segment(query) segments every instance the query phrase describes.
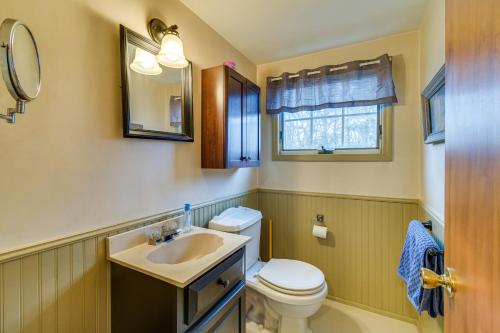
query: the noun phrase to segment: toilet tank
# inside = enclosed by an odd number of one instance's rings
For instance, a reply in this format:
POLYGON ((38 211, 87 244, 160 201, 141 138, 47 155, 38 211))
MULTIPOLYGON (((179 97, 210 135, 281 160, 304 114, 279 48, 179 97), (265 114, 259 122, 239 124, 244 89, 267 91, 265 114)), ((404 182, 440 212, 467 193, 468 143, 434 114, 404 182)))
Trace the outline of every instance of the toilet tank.
POLYGON ((239 234, 251 237, 251 241, 246 246, 246 269, 248 269, 256 263, 259 257, 260 238, 262 213, 260 211, 245 207, 232 207, 225 210, 219 215, 214 217, 209 223, 209 228, 215 230, 239 234))

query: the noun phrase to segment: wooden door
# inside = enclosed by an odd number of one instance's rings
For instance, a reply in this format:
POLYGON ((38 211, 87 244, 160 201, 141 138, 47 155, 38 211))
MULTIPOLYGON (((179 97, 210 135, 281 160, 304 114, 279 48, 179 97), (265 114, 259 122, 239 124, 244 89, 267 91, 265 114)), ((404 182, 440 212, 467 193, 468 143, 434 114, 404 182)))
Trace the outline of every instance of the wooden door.
POLYGON ((446 246, 445 261, 446 265, 455 269, 459 283, 455 297, 445 302, 445 333, 487 333, 500 332, 500 0, 446 0, 446 229, 445 242, 446 246))
POLYGON ((246 105, 245 112, 245 130, 244 143, 246 162, 246 166, 256 166, 260 165, 260 88, 251 82, 247 81, 245 100, 246 105))
POLYGON ((245 105, 244 101, 244 97, 246 81, 242 76, 228 69, 227 80, 227 149, 227 167, 231 168, 244 166, 243 151, 243 118, 245 105))

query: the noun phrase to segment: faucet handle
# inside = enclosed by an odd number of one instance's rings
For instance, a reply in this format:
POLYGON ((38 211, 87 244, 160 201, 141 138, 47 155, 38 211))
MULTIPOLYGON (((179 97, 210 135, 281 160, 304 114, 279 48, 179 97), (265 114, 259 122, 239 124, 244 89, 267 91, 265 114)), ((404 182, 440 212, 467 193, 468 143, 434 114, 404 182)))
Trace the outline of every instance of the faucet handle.
POLYGON ((168 232, 172 230, 175 230, 177 226, 175 222, 174 221, 170 221, 165 224, 161 226, 162 232, 168 232))
POLYGON ((170 235, 168 234, 176 233, 178 229, 179 225, 176 221, 170 221, 163 225, 162 225, 161 229, 163 234, 166 235, 164 234, 170 235))
POLYGON ((164 240, 170 240, 175 236, 180 233, 179 225, 178 222, 174 221, 170 221, 163 225, 162 228, 162 236, 164 240))
POLYGON ((153 227, 150 232, 149 240, 149 244, 152 245, 156 245, 158 241, 159 241, 163 238, 162 235, 162 228, 158 227, 153 227))

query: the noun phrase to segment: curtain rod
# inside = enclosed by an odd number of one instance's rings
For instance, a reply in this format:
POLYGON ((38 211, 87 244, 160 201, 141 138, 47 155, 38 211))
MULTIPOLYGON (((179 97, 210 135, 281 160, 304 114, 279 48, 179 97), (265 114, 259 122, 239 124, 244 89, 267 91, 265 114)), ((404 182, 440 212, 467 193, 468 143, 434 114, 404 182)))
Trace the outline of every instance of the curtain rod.
MULTIPOLYGON (((378 60, 372 60, 374 61, 370 61, 364 62, 359 64, 359 67, 363 67, 368 65, 377 64, 378 64, 382 61, 378 60)), ((335 67, 330 69, 329 71, 332 72, 340 70, 346 69, 349 67, 345 65, 343 66, 335 67)), ((306 73, 308 75, 313 75, 321 73, 318 69, 317 71, 314 71, 306 73)), ((282 80, 282 77, 276 77, 269 80, 272 82, 282 80)), ((297 74, 294 74, 288 75, 288 78, 293 78, 298 77, 301 75, 296 73, 297 74)), ((392 56, 389 56, 389 61, 392 62, 392 56)))

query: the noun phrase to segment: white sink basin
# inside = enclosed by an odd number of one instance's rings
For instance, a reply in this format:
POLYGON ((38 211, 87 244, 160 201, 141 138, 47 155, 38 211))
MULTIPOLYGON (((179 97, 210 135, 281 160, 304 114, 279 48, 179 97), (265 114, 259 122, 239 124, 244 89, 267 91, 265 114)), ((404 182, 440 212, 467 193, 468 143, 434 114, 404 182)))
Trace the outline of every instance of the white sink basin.
POLYGON ((192 260, 201 258, 214 252, 223 245, 223 238, 217 235, 210 233, 193 233, 161 245, 150 253, 146 258, 151 262, 157 264, 178 264, 192 260))
POLYGON ((207 229, 193 226, 192 232, 182 234, 172 241, 155 246, 148 245, 148 238, 153 228, 160 228, 170 221, 163 221, 115 235, 107 238, 107 254, 110 261, 148 275, 174 285, 180 288, 184 288, 250 241, 251 237, 207 229))

